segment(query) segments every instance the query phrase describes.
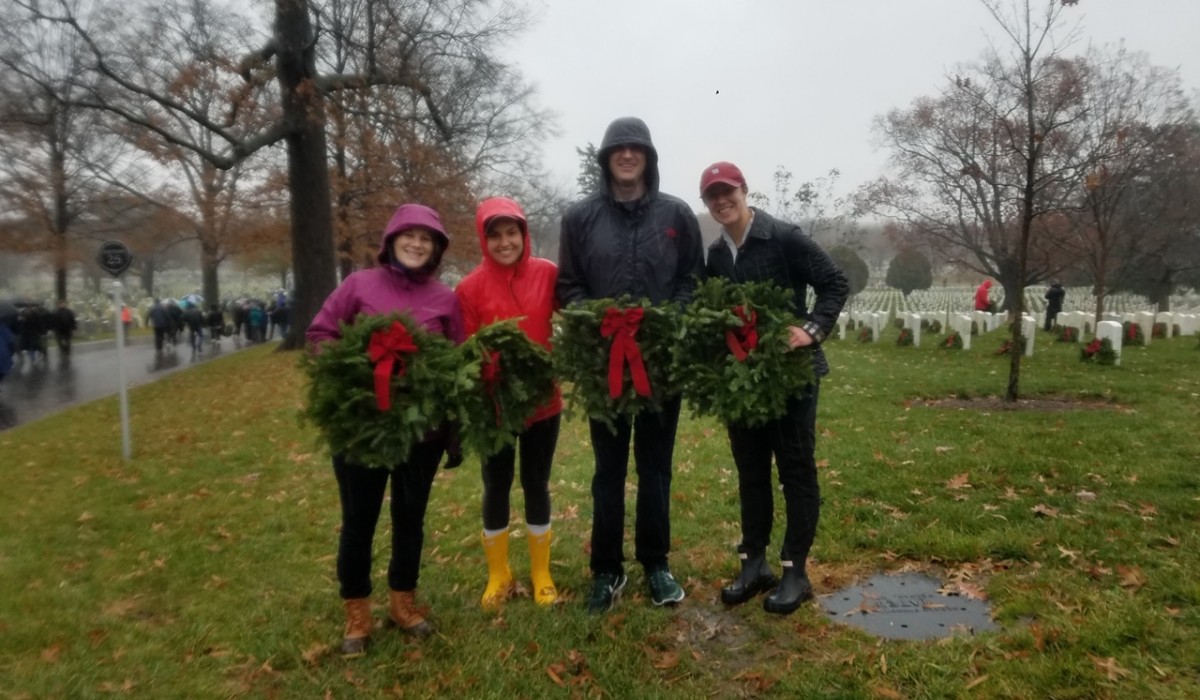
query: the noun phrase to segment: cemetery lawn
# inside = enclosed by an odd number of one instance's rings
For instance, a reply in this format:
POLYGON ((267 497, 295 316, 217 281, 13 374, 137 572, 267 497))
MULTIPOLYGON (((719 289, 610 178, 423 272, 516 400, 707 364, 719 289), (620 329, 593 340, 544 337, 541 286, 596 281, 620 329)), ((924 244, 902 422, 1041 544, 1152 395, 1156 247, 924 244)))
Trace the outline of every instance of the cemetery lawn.
MULTIPOLYGON (((673 571, 689 595, 675 610, 651 607, 640 567, 630 561, 627 594, 607 616, 585 615, 592 459, 584 422, 565 421, 552 482, 554 517, 553 572, 566 602, 548 611, 520 598, 496 615, 478 608, 486 571, 480 540, 478 460, 438 475, 428 513, 420 597, 430 605, 439 633, 420 644, 381 628, 367 657, 347 662, 335 654, 343 620, 333 569, 340 509, 327 455, 297 416, 305 391, 296 356, 253 347, 131 391, 133 461, 121 462, 117 399, 105 399, 0 434, 0 698, 696 697, 987 698, 1200 698, 1200 352, 1193 337, 1125 349, 1120 368, 1080 363, 1078 345, 1058 344, 1039 330, 1035 355, 1023 361, 1022 395, 1052 401, 1015 410, 980 400, 1004 394, 1009 358, 993 355, 1003 332, 976 337, 971 351, 941 351, 926 333, 922 347, 896 347, 893 327, 878 344, 830 341, 833 374, 822 383, 818 454, 825 509, 809 573, 820 596, 878 571, 923 571, 939 579, 946 589, 989 601, 998 630, 928 642, 884 641, 825 616, 815 603, 784 619, 764 613, 759 600, 728 611, 718 602, 719 587, 737 571, 734 547, 739 537, 736 478, 723 430, 709 419, 684 418, 679 430, 673 498, 673 571)), ((513 487, 512 567, 520 578, 528 573, 520 488, 513 487)), ((375 619, 384 618, 387 515, 376 536, 375 619)), ((632 476, 626 554, 632 556, 632 476)), ((772 555, 782 533, 780 496, 772 555)))

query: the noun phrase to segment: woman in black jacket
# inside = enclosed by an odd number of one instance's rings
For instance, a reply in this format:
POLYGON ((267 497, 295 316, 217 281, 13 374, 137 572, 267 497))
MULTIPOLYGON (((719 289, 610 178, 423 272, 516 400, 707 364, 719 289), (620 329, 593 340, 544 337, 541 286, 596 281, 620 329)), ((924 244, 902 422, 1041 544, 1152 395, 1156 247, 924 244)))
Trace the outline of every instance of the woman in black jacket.
POLYGON ((789 399, 785 415, 756 427, 727 425, 733 457, 738 470, 743 542, 737 547, 742 566, 740 576, 720 592, 723 602, 731 606, 746 602, 759 593, 773 589, 762 604, 769 613, 789 614, 814 595, 806 571, 806 561, 815 536, 821 504, 815 457, 815 427, 820 378, 830 372, 820 344, 830 332, 849 294, 848 280, 832 259, 796 226, 747 206, 747 185, 741 172, 733 163, 718 162, 705 169, 701 178, 701 196, 710 214, 722 227, 721 234, 708 248, 706 274, 739 282, 772 281, 794 293, 796 312, 805 322, 790 329, 790 347, 813 347, 816 378, 803 394, 789 399), (778 467, 786 509, 786 528, 781 551, 782 577, 777 580, 765 558, 773 520, 773 495, 771 466, 773 454, 778 467), (811 310, 807 303, 806 290, 810 286, 817 292, 811 310))

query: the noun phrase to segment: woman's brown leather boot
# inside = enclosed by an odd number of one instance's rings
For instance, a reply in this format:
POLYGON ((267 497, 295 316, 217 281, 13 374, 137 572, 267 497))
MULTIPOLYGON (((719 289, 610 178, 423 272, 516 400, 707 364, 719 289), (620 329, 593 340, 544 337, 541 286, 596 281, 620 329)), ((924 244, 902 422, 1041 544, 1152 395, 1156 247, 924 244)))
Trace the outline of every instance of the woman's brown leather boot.
POLYGON ((403 631, 422 639, 430 635, 433 631, 432 625, 426 620, 422 611, 417 608, 415 601, 415 591, 403 591, 389 590, 389 621, 403 631))

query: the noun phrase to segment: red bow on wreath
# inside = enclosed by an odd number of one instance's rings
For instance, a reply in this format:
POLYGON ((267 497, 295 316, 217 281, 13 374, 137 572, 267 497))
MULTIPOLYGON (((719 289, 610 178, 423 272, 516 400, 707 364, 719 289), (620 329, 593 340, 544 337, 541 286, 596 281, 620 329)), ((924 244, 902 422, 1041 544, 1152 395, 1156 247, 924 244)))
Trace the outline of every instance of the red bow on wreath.
POLYGON ((374 363, 374 384, 377 406, 380 411, 386 411, 391 408, 390 391, 390 380, 396 363, 400 363, 395 375, 404 376, 406 369, 405 361, 401 353, 412 353, 418 350, 406 328, 397 320, 388 329, 377 331, 372 334, 367 351, 370 361, 374 363))
POLYGON ((742 323, 740 327, 726 330, 725 334, 727 345, 732 353, 738 361, 745 361, 749 352, 757 347, 758 337, 756 329, 756 312, 752 310, 748 314, 743 306, 737 306, 732 310, 742 323))
POLYGON ((603 338, 613 337, 610 353, 608 378, 609 382, 610 398, 617 399, 622 393, 624 363, 628 361, 631 376, 635 390, 640 396, 650 396, 651 390, 640 349, 634 337, 640 326, 644 313, 642 308, 634 308, 623 311, 615 308, 611 308, 606 311, 600 330, 603 338))
POLYGON ((481 371, 481 377, 486 393, 491 399, 494 407, 496 424, 497 428, 501 426, 501 411, 499 402, 496 396, 496 390, 500 381, 500 351, 494 351, 484 350, 481 371))

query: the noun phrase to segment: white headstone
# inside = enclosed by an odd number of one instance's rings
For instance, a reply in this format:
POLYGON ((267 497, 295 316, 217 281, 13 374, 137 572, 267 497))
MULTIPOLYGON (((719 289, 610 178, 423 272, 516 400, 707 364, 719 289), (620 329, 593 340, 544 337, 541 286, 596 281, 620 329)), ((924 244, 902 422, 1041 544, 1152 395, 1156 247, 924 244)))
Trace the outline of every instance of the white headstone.
POLYGON ((913 339, 913 347, 920 347, 921 321, 921 315, 914 313, 912 314, 907 314, 905 320, 905 325, 911 332, 913 339))
POLYGON ((1145 345, 1150 346, 1153 328, 1155 318, 1155 314, 1151 312, 1139 312, 1136 316, 1136 322, 1142 329, 1145 345))
POLYGON ((1027 357, 1033 355, 1035 334, 1037 326, 1037 321, 1034 316, 1027 315, 1022 316, 1022 334, 1024 338, 1024 355, 1027 357))
POLYGON ((1101 321, 1097 326, 1097 330, 1096 337, 1102 340, 1106 338, 1110 340, 1113 349, 1116 354, 1115 364, 1120 366, 1122 337, 1122 324, 1115 321, 1101 321))
POLYGON ((956 317, 956 328, 961 336, 964 350, 969 350, 971 342, 971 328, 973 320, 971 316, 963 314, 956 317))

